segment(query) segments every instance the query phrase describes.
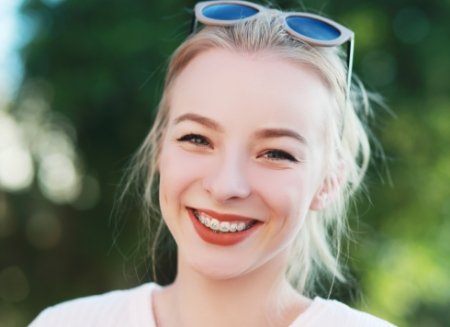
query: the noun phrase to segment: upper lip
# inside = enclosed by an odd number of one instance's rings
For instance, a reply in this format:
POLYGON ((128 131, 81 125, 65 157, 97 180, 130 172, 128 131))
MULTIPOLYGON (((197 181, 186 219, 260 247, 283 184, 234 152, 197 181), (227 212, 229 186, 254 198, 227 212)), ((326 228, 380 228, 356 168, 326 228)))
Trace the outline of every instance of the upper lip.
POLYGON ((250 217, 240 215, 225 213, 219 213, 212 210, 207 209, 195 208, 190 208, 193 210, 200 213, 204 213, 207 215, 220 221, 237 221, 248 222, 257 220, 257 219, 250 217))

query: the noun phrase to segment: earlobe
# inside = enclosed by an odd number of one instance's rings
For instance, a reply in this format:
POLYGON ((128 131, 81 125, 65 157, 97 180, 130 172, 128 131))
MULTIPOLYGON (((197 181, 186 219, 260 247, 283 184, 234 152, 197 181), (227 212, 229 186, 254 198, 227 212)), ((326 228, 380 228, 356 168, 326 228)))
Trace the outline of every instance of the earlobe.
POLYGON ((314 196, 311 202, 310 210, 317 211, 323 210, 325 208, 332 202, 342 186, 345 181, 345 170, 342 162, 339 166, 338 172, 332 176, 329 176, 324 179, 321 186, 314 196))
POLYGON ((317 211, 319 211, 325 208, 327 205, 329 201, 329 194, 325 191, 321 189, 320 191, 316 193, 312 201, 310 206, 310 210, 317 211))

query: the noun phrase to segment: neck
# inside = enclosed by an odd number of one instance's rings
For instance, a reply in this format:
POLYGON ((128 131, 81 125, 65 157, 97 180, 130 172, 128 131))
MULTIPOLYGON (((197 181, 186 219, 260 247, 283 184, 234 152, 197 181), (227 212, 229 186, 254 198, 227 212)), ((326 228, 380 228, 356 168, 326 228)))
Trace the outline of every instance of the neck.
POLYGON ((309 302, 306 298, 302 297, 289 285, 284 276, 285 257, 266 264, 251 272, 235 278, 223 279, 213 279, 194 270, 179 257, 177 278, 173 284, 165 288, 155 296, 155 310, 160 327, 183 326, 183 327, 198 326, 286 326, 295 319, 298 314, 305 309, 309 302))

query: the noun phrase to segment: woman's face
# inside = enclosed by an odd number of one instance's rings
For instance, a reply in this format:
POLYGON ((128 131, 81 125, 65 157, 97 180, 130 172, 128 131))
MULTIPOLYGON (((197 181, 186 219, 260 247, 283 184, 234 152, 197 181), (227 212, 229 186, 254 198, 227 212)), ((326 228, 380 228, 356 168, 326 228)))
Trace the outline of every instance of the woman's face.
POLYGON ((170 112, 168 126, 163 140, 159 163, 160 179, 160 203, 163 217, 176 241, 181 264, 186 264, 203 274, 213 278, 230 278, 240 276, 271 265, 284 266, 288 247, 302 226, 308 211, 320 209, 321 203, 324 151, 324 124, 329 95, 326 87, 316 72, 306 66, 295 65, 268 53, 246 54, 219 49, 213 49, 199 55, 192 60, 177 78, 171 91, 169 100, 170 112))

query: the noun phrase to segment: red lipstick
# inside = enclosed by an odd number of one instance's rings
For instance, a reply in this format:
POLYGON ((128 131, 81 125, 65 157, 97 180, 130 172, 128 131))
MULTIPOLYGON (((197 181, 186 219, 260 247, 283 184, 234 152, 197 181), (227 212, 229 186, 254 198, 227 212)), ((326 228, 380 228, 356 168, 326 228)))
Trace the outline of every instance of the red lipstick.
POLYGON ((211 244, 223 246, 229 246, 234 245, 244 240, 254 232, 260 224, 257 220, 242 216, 226 214, 220 214, 210 210, 197 209, 187 208, 190 217, 194 227, 199 236, 206 242, 211 244), (217 230, 213 230, 200 222, 198 216, 200 214, 205 214, 211 218, 221 222, 225 222, 245 224, 245 229, 240 231, 228 232, 222 232, 217 230))

